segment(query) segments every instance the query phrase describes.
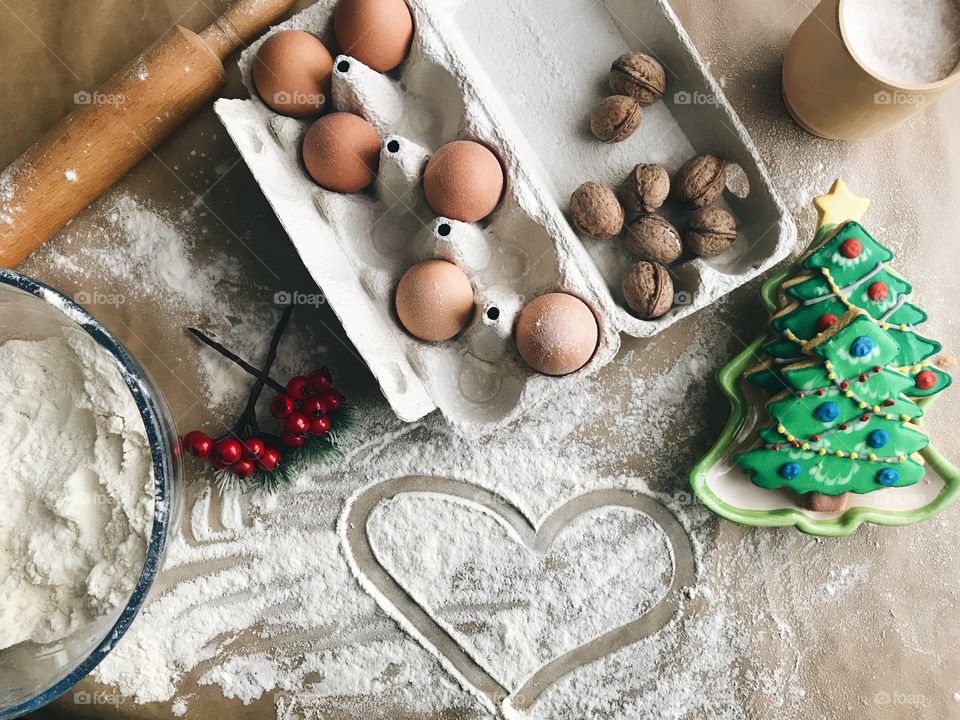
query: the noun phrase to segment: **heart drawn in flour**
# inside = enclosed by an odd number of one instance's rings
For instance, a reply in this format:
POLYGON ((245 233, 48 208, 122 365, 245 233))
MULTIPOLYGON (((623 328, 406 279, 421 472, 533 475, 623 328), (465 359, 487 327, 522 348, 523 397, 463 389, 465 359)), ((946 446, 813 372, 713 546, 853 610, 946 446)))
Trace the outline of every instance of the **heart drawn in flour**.
POLYGON ((598 490, 579 496, 552 511, 536 527, 509 501, 469 483, 433 477, 405 477, 384 482, 361 491, 347 506, 340 525, 346 553, 361 583, 380 605, 492 710, 504 707, 527 710, 545 689, 571 671, 595 661, 660 630, 677 612, 677 592, 695 582, 695 563, 689 537, 674 515, 655 499, 623 490, 598 490))

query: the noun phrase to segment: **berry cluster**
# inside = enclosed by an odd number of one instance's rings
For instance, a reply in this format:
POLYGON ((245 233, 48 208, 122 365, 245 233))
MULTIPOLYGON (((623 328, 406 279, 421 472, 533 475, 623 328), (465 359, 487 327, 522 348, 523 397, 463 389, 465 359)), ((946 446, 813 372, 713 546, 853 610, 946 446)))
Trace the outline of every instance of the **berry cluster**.
POLYGON ((280 451, 269 447, 261 438, 253 437, 241 441, 232 437, 226 437, 216 440, 199 431, 192 431, 183 438, 183 448, 199 459, 210 461, 217 469, 230 470, 236 477, 244 479, 251 477, 258 468, 265 472, 274 472, 282 458, 280 451))
MULTIPOLYGON (((328 369, 324 368, 312 372, 307 376, 296 376, 288 382, 284 392, 277 394, 270 404, 270 414, 283 422, 282 431, 277 435, 262 433, 256 423, 254 406, 250 405, 235 429, 221 438, 213 439, 201 431, 191 431, 182 440, 182 448, 198 459, 204 460, 240 479, 249 479, 258 471, 268 474, 274 473, 284 460, 284 454, 270 445, 282 445, 289 453, 301 448, 309 441, 324 439, 333 427, 332 417, 344 404, 344 396, 333 388, 333 378, 328 369)), ((279 384, 271 383, 276 387, 283 389, 279 384)))
POLYGON ((332 387, 333 377, 326 368, 311 372, 308 376, 296 376, 288 382, 285 393, 278 394, 270 404, 270 413, 276 418, 283 421, 284 425, 280 440, 285 447, 293 448, 300 447, 311 437, 322 438, 330 431, 332 426, 330 415, 338 410, 343 403, 344 397, 332 387))

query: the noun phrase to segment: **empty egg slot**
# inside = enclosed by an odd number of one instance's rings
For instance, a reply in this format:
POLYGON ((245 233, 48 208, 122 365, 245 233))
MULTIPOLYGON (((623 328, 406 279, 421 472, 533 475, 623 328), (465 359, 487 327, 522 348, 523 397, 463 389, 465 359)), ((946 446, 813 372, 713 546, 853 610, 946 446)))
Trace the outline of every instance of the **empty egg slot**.
POLYGON ((336 57, 332 77, 332 94, 334 107, 337 111, 354 113, 367 119, 381 137, 393 132, 405 114, 405 104, 404 95, 397 83, 385 75, 377 72, 355 59, 344 55, 336 57))
POLYGON ((512 289, 504 285, 478 291, 478 311, 473 323, 464 335, 464 342, 470 354, 479 359, 489 362, 496 362, 502 359, 513 345, 513 326, 523 304, 523 298, 512 289))
POLYGON ((406 138, 396 135, 389 135, 384 140, 380 158, 380 167, 376 184, 377 196, 389 206, 404 205, 408 211, 414 212, 419 204, 422 196, 421 185, 422 172, 430 154, 428 149, 406 138))

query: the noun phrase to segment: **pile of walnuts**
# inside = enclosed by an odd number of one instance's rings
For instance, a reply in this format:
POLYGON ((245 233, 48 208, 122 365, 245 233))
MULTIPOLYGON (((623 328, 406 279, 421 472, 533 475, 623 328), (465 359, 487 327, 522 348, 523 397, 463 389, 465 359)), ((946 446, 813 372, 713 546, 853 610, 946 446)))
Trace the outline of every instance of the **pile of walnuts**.
POLYGON ((686 254, 702 257, 714 257, 726 251, 737 238, 736 221, 730 213, 715 205, 726 186, 726 163, 716 156, 707 154, 694 157, 684 164, 671 182, 668 172, 660 165, 638 164, 616 190, 602 183, 592 181, 583 184, 572 194, 569 210, 572 222, 581 233, 600 241, 609 241, 623 233, 625 246, 638 260, 623 280, 622 289, 627 306, 641 319, 654 319, 668 312, 673 304, 673 285, 668 266, 678 261, 686 254), (676 199, 689 213, 683 234, 658 212, 672 192, 676 199))

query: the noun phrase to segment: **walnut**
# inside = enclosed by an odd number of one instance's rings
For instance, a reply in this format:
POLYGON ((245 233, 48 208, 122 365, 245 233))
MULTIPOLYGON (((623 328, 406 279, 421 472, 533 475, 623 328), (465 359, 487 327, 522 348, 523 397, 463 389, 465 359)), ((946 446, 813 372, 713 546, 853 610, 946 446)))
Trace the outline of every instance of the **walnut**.
POLYGON ((674 298, 673 283, 667 268, 660 264, 643 261, 635 264, 623 281, 621 287, 627 306, 641 319, 650 320, 664 315, 672 307, 674 298))
POLYGON ((718 207, 710 207, 699 210, 692 214, 688 222, 686 237, 686 243, 689 250, 700 257, 711 257, 719 255, 726 251, 737 238, 737 228, 735 218, 728 212, 718 207))
POLYGON ((672 224, 660 215, 652 214, 639 217, 628 226, 625 245, 629 251, 640 259, 665 264, 673 263, 681 257, 683 249, 680 234, 672 224))
POLYGON ((595 108, 590 117, 590 124, 593 134, 602 141, 608 143, 617 143, 625 140, 632 136, 642 122, 642 109, 640 104, 634 97, 616 95, 607 98, 595 108))
POLYGON ((659 165, 649 164, 639 164, 631 172, 621 185, 618 194, 626 210, 633 213, 652 213, 661 207, 668 197, 670 189, 670 179, 666 169, 659 165))
POLYGON ((695 208, 702 208, 712 204, 721 196, 726 184, 726 165, 724 161, 712 155, 707 154, 694 157, 683 165, 675 178, 674 185, 677 196, 680 201, 695 208))
POLYGON ((583 184, 572 195, 569 206, 570 215, 575 226, 583 233, 597 240, 609 240, 619 234, 624 224, 624 212, 613 190, 604 184, 592 181, 583 184))
POLYGON ((634 97, 644 106, 650 105, 663 98, 666 83, 664 69, 658 61, 649 55, 639 52, 623 54, 612 65, 609 77, 609 84, 614 94, 634 97))

